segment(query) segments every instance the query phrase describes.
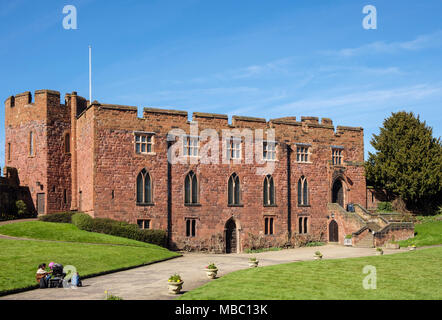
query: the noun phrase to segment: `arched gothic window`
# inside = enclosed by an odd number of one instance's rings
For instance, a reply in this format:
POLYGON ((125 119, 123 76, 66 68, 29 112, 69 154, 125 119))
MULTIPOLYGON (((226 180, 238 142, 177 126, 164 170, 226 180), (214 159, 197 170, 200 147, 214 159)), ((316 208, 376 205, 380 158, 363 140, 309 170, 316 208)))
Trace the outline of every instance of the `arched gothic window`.
POLYGON ((271 175, 267 175, 264 179, 263 188, 263 193, 264 205, 274 205, 275 203, 275 190, 273 178, 271 175))
POLYGON ((236 173, 233 173, 230 177, 228 183, 228 204, 231 205, 237 205, 241 204, 241 199, 240 182, 239 178, 236 173))
POLYGON ((307 205, 309 204, 308 199, 308 184, 307 180, 303 175, 298 181, 298 205, 307 205))
POLYGON ((186 175, 185 180, 185 203, 188 204, 195 204, 199 203, 198 190, 198 182, 197 177, 193 171, 191 171, 186 175))
POLYGON ((143 168, 139 174, 138 173, 137 180, 137 203, 142 204, 151 204, 152 202, 152 181, 150 176, 148 172, 144 169, 143 168))

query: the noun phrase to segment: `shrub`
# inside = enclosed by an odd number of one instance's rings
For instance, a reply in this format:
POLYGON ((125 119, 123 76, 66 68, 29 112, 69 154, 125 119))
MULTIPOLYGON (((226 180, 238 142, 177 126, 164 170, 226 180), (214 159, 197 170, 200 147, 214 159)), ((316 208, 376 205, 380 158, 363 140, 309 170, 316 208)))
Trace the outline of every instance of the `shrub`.
POLYGON ((393 211, 392 205, 391 202, 379 202, 378 205, 378 211, 382 211, 389 212, 393 211))
POLYGON ((107 234, 131 239, 161 246, 166 246, 167 235, 164 230, 155 230, 141 229, 135 224, 130 224, 126 222, 118 221, 106 218, 93 218, 86 214, 82 213, 77 213, 72 216, 72 223, 82 230, 107 234))
POLYGON ((93 231, 92 229, 93 218, 86 214, 82 213, 77 213, 72 216, 72 223, 80 229, 82 230, 89 231, 93 231))
POLYGON ((0 213, 0 221, 4 221, 13 220, 17 218, 15 215, 4 213, 0 213))
POLYGON ((57 213, 40 216, 39 219, 41 221, 47 222, 62 223, 72 223, 72 216, 77 213, 75 212, 65 212, 61 213, 57 213))
POLYGON ((16 200, 7 210, 9 211, 4 212, 0 212, 0 221, 14 220, 16 219, 33 218, 37 216, 36 210, 35 212, 34 210, 30 211, 28 210, 28 206, 26 204, 23 200, 16 200))
POLYGON ((17 213, 19 217, 25 217, 27 213, 27 207, 24 201, 22 200, 18 200, 15 202, 17 209, 17 213))
POLYGON ((322 246, 326 244, 323 242, 316 241, 312 241, 307 243, 306 242, 305 247, 309 247, 322 246))
POLYGON ((105 300, 122 300, 124 299, 118 296, 114 295, 107 291, 105 291, 105 300))
POLYGON ((167 235, 165 231, 163 230, 140 230, 143 236, 143 240, 139 240, 141 241, 150 243, 155 244, 161 246, 166 246, 167 242, 167 235))

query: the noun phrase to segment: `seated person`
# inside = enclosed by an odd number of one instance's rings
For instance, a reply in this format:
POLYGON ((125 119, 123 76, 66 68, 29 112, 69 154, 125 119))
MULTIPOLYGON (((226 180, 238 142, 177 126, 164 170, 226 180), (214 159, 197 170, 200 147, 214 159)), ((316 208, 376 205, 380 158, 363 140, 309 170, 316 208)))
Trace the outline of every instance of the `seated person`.
POLYGON ((47 280, 52 276, 50 275, 52 271, 49 272, 44 269, 46 269, 46 265, 47 264, 43 263, 38 266, 38 269, 36 273, 36 280, 39 284, 40 282, 40 281, 43 277, 46 281, 47 280))

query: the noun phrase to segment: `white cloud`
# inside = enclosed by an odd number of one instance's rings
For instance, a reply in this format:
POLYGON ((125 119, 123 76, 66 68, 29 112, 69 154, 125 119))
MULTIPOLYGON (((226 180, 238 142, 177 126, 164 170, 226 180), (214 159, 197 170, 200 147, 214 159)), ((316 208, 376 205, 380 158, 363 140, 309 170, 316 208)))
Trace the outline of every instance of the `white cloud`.
POLYGON ((438 96, 442 95, 442 84, 436 85, 421 84, 419 85, 381 90, 369 90, 340 95, 326 98, 309 98, 299 100, 272 108, 272 112, 291 112, 298 109, 311 111, 326 110, 330 108, 346 108, 350 107, 355 109, 362 108, 383 108, 388 103, 393 103, 396 105, 413 101, 417 101, 432 96, 438 96))
POLYGON ((238 79, 248 78, 268 73, 287 73, 287 66, 293 62, 291 57, 275 60, 264 64, 258 65, 254 65, 248 66, 244 68, 240 68, 236 70, 232 70, 222 74, 218 74, 218 77, 225 78, 225 77, 229 78, 238 79))
POLYGON ((202 88, 183 90, 166 90, 148 93, 138 94, 126 94, 115 97, 116 100, 121 101, 130 101, 144 103, 148 101, 154 101, 155 103, 159 103, 163 101, 179 101, 187 103, 194 103, 197 101, 204 101, 208 96, 213 101, 214 96, 225 97, 231 95, 248 95, 257 93, 261 90, 257 88, 241 86, 242 87, 224 87, 202 88))
POLYGON ((427 48, 436 47, 442 45, 442 31, 438 31, 430 34, 418 36, 416 39, 408 41, 398 42, 391 42, 379 41, 370 43, 359 47, 351 48, 346 48, 338 50, 330 50, 321 52, 327 55, 335 55, 343 57, 349 57, 367 54, 375 54, 386 53, 390 54, 395 53, 402 51, 415 51, 427 48))

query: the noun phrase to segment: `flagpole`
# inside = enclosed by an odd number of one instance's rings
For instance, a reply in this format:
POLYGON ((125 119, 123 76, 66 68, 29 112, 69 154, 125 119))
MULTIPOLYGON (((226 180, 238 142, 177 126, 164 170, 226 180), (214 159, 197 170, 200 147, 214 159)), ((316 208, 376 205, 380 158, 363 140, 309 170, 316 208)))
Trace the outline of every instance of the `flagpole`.
POLYGON ((91 105, 92 103, 92 60, 91 45, 89 45, 89 99, 91 105))

